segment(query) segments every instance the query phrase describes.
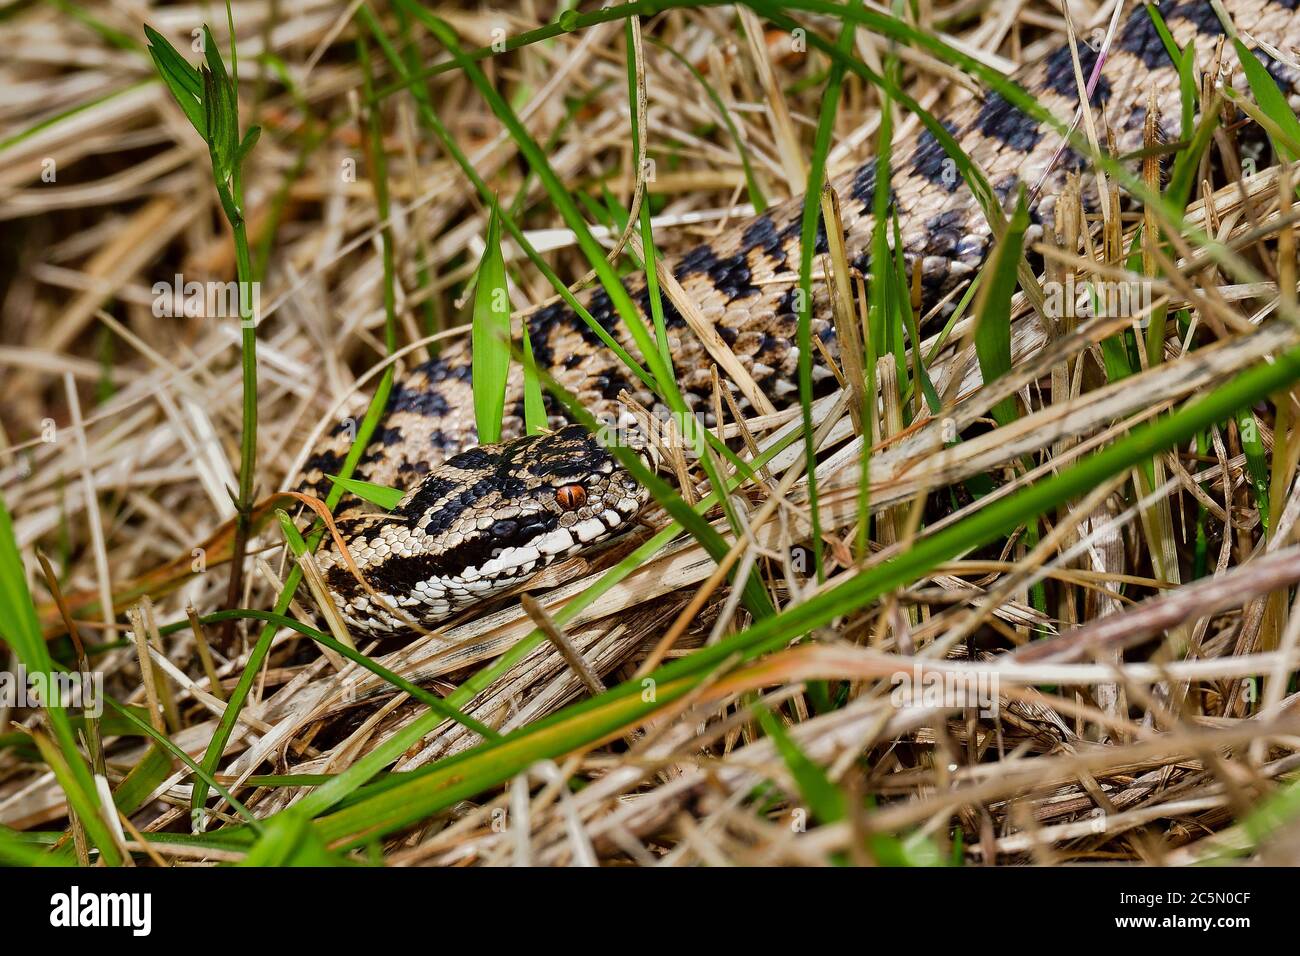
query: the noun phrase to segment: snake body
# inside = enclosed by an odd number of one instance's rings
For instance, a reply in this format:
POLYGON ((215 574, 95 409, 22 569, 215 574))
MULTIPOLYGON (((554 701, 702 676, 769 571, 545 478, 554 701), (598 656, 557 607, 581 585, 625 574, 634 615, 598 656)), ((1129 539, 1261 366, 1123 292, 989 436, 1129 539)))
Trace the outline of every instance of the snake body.
MULTIPOLYGON (((349 626, 368 634, 431 625, 520 581, 545 565, 626 531, 648 496, 594 437, 572 424, 545 435, 523 437, 522 383, 516 373, 509 382, 502 442, 477 447, 473 413, 470 347, 466 336, 397 379, 373 440, 361 460, 356 477, 409 490, 395 511, 383 515, 354 499, 344 500, 337 525, 356 570, 335 550, 320 556, 330 594, 349 626)), ((797 400, 796 294, 802 196, 781 203, 666 262, 668 267, 769 401, 778 410, 797 400)), ((970 188, 954 171, 938 141, 928 130, 894 143, 890 185, 909 271, 919 270, 923 301, 927 309, 974 276, 990 250, 990 228, 970 188)), ((1001 201, 1035 185, 1029 240, 1051 225, 1055 192, 1079 157, 1057 157, 1061 138, 995 93, 937 116, 983 172, 1001 201)), ((1177 72, 1148 12, 1139 4, 1127 18, 1109 51, 1092 99, 1123 153, 1141 147, 1149 103, 1157 105, 1162 133, 1171 141, 1178 138, 1180 92, 1177 72)), ((569 306, 557 301, 524 315, 536 361, 599 418, 615 419, 623 389, 649 407, 655 399, 569 306)), ((1236 30, 1282 53, 1281 60, 1257 53, 1296 107, 1300 85, 1294 50, 1300 45, 1300 0, 1223 0, 1236 30)), ((874 159, 835 180, 850 265, 868 275, 876 167, 874 159)), ((713 386, 712 355, 666 297, 663 301, 672 357, 682 394, 695 408, 709 408, 713 386)), ((1071 49, 1067 44, 1012 78, 1055 116, 1069 123, 1080 101, 1071 49)), ((1208 69, 1224 28, 1209 1, 1183 0, 1159 8, 1179 48, 1194 42, 1200 70, 1208 69)), ((307 461, 301 488, 323 496, 349 448, 352 431, 342 426, 307 461)), ((583 292, 579 298, 601 326, 639 360, 640 354, 601 287, 583 292)), ((837 352, 826 293, 815 292, 811 327, 833 356, 837 352)), ((645 276, 626 277, 625 287, 644 316, 650 313, 645 276)), ((1076 47, 1085 78, 1091 74, 1098 53, 1082 42, 1076 47)), ((814 355, 815 379, 830 380, 830 370, 814 355)), ((548 411, 562 427, 564 417, 548 398, 548 411)), ((1229 45, 1222 61, 1237 66, 1229 45)))

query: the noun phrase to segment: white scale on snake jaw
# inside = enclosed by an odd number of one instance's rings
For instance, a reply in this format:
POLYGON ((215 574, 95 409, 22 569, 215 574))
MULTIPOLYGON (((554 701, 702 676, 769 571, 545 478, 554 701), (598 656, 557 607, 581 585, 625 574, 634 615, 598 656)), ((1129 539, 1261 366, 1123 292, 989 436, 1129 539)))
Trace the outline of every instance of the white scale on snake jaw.
MULTIPOLYGON (((497 446, 465 449, 473 432, 468 346, 450 342, 440 355, 395 383, 390 403, 357 477, 404 486, 419 478, 396 515, 359 518, 355 503, 339 517, 351 554, 381 601, 429 626, 516 583, 552 561, 601 543, 629 528, 647 495, 575 425, 543 438, 515 438, 497 446)), ((792 304, 802 199, 795 197, 665 263, 760 390, 776 407, 788 407, 796 396, 797 320, 792 304)), ((909 270, 920 270, 926 309, 973 275, 988 251, 990 229, 965 183, 945 173, 946 156, 932 135, 926 134, 895 144, 890 183, 909 270)), ((1095 99, 1115 134, 1120 155, 1141 147, 1147 97, 1156 94, 1167 139, 1177 139, 1180 107, 1179 78, 1146 11, 1137 4, 1108 56, 1095 99)), ((1036 183, 1057 152, 1060 138, 994 94, 938 116, 1001 196, 1036 183)), ((617 413, 615 397, 625 390, 649 408, 655 401, 567 306, 550 303, 525 317, 537 361, 600 420, 617 413)), ((831 182, 839 196, 850 265, 868 275, 875 165, 868 163, 831 182)), ((1289 55, 1300 42, 1300 5, 1294 0, 1223 0, 1239 31, 1289 55)), ((1070 49, 1064 47, 1016 74, 1017 82, 1066 125, 1080 107, 1070 49)), ((705 410, 711 403, 714 359, 668 300, 664 302, 674 364, 688 401, 705 410)), ((365 632, 400 630, 409 623, 379 606, 333 553, 321 556, 328 583, 349 625, 365 632)), ((1167 1, 1159 8, 1178 45, 1195 44, 1200 69, 1207 69, 1222 30, 1211 4, 1202 0, 1167 1)), ((583 292, 584 306, 626 349, 636 352, 602 288, 583 292)), ((814 287, 813 330, 833 357, 837 353, 825 292, 814 287)), ((326 466, 342 460, 349 443, 339 439, 316 454, 307 488, 319 491, 326 466)), ((1275 61, 1269 69, 1299 103, 1300 70, 1275 61)), ((1037 229, 1048 227, 1057 182, 1053 179, 1034 208, 1037 229)), ((626 289, 644 315, 648 298, 644 277, 628 276, 626 289)), ((828 388, 835 382, 814 348, 816 378, 828 388)), ((516 373, 508 389, 506 408, 518 405, 523 392, 516 373)), ((1086 76, 1098 54, 1082 46, 1077 50, 1086 76)), ((508 414, 503 435, 521 435, 522 421, 508 414)), ((1056 168, 1063 181, 1069 155, 1056 168)))

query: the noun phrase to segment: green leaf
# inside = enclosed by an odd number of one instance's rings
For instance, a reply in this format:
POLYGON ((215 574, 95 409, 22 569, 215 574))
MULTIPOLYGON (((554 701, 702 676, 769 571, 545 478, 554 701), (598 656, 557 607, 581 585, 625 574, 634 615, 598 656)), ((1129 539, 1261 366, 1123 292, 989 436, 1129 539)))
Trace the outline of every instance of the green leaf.
POLYGON ((203 84, 201 103, 203 111, 204 127, 207 131, 205 138, 208 144, 212 160, 213 171, 220 186, 229 179, 229 165, 222 156, 217 144, 225 141, 225 135, 221 128, 223 114, 219 107, 216 79, 206 65, 200 73, 203 84))
POLYGON ((120 864, 121 858, 111 832, 101 814, 98 792, 92 782, 88 784, 81 779, 82 775, 74 766, 83 759, 78 751, 71 751, 71 759, 64 759, 68 751, 63 750, 42 732, 34 732, 33 737, 43 759, 63 791, 70 810, 75 812, 78 821, 106 861, 111 859, 120 864))
MULTIPOLYGON (((1017 272, 1024 235, 1028 225, 1028 214, 1024 194, 1022 189, 1008 230, 1002 241, 997 243, 983 272, 985 276, 976 304, 975 346, 983 380, 986 386, 1008 372, 1012 368, 1010 304, 1017 285, 1017 272)), ((1014 397, 1008 397, 995 405, 991 413, 999 425, 1006 425, 1019 415, 1014 397)))
MULTIPOLYGON (((1292 143, 1300 143, 1300 120, 1291 109, 1286 97, 1268 71, 1251 52, 1240 39, 1234 38, 1233 43, 1254 99, 1262 111, 1275 123, 1292 143)), ((1300 157, 1290 145, 1270 133, 1270 139, 1278 156, 1287 162, 1293 162, 1300 157)))
POLYGON ((188 63, 162 35, 145 24, 144 30, 150 42, 148 50, 159 75, 184 113, 200 136, 206 141, 208 125, 203 102, 203 84, 198 71, 188 63))
POLYGON ((40 844, 30 839, 24 834, 0 825, 0 864, 25 867, 52 866, 66 867, 76 865, 70 847, 65 846, 61 851, 53 852, 43 849, 40 844))
POLYGON ((1238 411, 1236 417, 1241 446, 1246 457, 1247 469, 1257 498, 1256 505, 1265 534, 1269 531, 1270 499, 1270 472, 1268 455, 1260 434, 1261 429, 1255 414, 1248 407, 1238 411))
POLYGON ((780 718, 760 703, 754 708, 764 732, 769 736, 786 765, 812 815, 819 823, 829 824, 844 818, 846 811, 846 802, 844 794, 830 779, 822 768, 807 757, 790 736, 780 718))
POLYGON ((477 437, 480 444, 494 443, 500 439, 510 361, 510 302, 501 245, 499 209, 494 201, 490 215, 483 256, 478 269, 472 320, 472 381, 477 437))
POLYGON ((1195 124, 1195 112, 1199 97, 1199 91, 1196 80, 1196 52, 1194 39, 1182 52, 1177 62, 1180 86, 1180 108, 1181 136, 1185 139, 1191 137, 1195 124))
POLYGON ((246 867, 316 866, 346 866, 346 861, 340 856, 329 851, 320 836, 311 826, 311 819, 295 807, 277 814, 266 822, 264 832, 238 865, 246 867))
POLYGON ((547 428, 548 420, 526 320, 522 329, 522 338, 524 358, 523 367, 524 406, 526 434, 532 435, 541 433, 547 428))
POLYGON ((405 491, 357 479, 348 478, 332 475, 325 476, 337 485, 368 502, 388 511, 394 510, 405 495, 405 491))
POLYGON ((1179 48, 1156 5, 1148 2, 1143 5, 1165 48, 1167 54, 1178 69, 1181 97, 1181 136, 1185 139, 1190 138, 1193 129, 1195 108, 1199 99, 1199 93, 1195 69, 1195 45, 1193 39, 1184 50, 1179 48))
POLYGON ((157 747, 185 766, 207 785, 216 789, 253 829, 260 832, 262 825, 235 796, 169 738, 143 719, 137 716, 130 710, 109 697, 105 702, 128 721, 134 723, 142 733, 151 738, 157 747))
POLYGON ((1219 118, 1218 110, 1204 116, 1192 135, 1189 145, 1176 156, 1168 185, 1164 193, 1171 206, 1181 209, 1185 207, 1191 195, 1201 158, 1218 126, 1219 118))
POLYGON ((172 772, 172 762, 165 750, 156 746, 151 746, 142 760, 135 765, 114 793, 114 800, 117 807, 122 813, 129 815, 138 810, 144 802, 172 772))
POLYGON ((254 124, 247 132, 239 147, 236 160, 237 163, 242 163, 254 147, 260 138, 262 130, 260 126, 254 124))
POLYGON ((209 29, 205 24, 204 36, 206 69, 201 70, 203 85, 202 97, 208 133, 207 140, 213 160, 214 171, 220 186, 230 178, 240 154, 238 110, 235 87, 227 71, 218 46, 209 29))
MULTIPOLYGON (((666 323, 657 275, 658 254, 654 244, 649 189, 648 184, 639 215, 644 261, 639 264, 645 274, 647 299, 655 335, 655 340, 663 367, 672 373, 673 365, 667 338, 666 323)), ((630 17, 625 23, 625 44, 627 52, 627 68, 632 156, 641 156, 643 140, 649 132, 640 128, 638 67, 633 26, 633 21, 630 17)), ((608 202, 614 200, 605 187, 608 202)), ((638 176, 643 172, 637 169, 638 176)), ((621 228, 628 224, 624 221, 621 228)))

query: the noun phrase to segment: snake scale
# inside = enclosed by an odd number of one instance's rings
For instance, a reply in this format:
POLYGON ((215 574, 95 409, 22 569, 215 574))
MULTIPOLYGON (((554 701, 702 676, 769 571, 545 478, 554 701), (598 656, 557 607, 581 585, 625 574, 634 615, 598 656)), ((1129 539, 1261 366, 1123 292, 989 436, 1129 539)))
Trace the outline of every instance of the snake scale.
MULTIPOLYGON (((595 438, 548 405, 555 431, 523 437, 522 384, 516 370, 509 382, 502 442, 476 447, 468 336, 396 379, 385 411, 355 476, 408 491, 396 509, 385 514, 349 496, 338 513, 338 530, 367 588, 335 550, 321 555, 321 566, 333 599, 351 629, 380 634, 434 624, 526 578, 544 566, 628 530, 648 496, 595 438)), ((667 266, 777 409, 797 401, 796 293, 802 196, 783 202, 668 261, 667 266)), ((990 229, 969 187, 951 172, 942 147, 928 131, 894 143, 890 184, 909 270, 917 270, 926 307, 975 275, 990 248, 990 229)), ((995 93, 936 115, 978 165, 1001 200, 1043 182, 1031 209, 1030 240, 1051 224, 1055 193, 1078 156, 1055 159, 1061 139, 995 93)), ((1094 104, 1123 152, 1141 147, 1148 102, 1155 101, 1165 137, 1178 139, 1179 78, 1149 14, 1140 3, 1125 17, 1094 91, 1094 104)), ((654 398, 568 306, 558 301, 525 314, 536 361, 598 417, 614 417, 622 389, 649 407, 654 398)), ((1300 76, 1295 51, 1300 45, 1300 0, 1222 0, 1236 30, 1281 52, 1280 59, 1257 53, 1295 105, 1300 101, 1300 76)), ((870 161, 831 182, 839 197, 849 263, 867 274, 876 165, 870 161)), ((698 409, 708 408, 713 383, 710 354, 665 296, 664 305, 672 357, 684 397, 698 409)), ((1012 77, 1055 116, 1069 123, 1079 102, 1070 46, 1065 45, 1012 77)), ((1159 7, 1179 47, 1195 42, 1199 69, 1208 69, 1225 29, 1210 2, 1183 0, 1159 7)), ((323 496, 351 444, 352 431, 341 425, 306 462, 300 489, 323 496)), ((639 359, 640 355, 601 287, 580 293, 583 304, 608 333, 639 359)), ((836 355, 828 301, 822 292, 813 304, 812 332, 836 355)), ((625 287, 644 316, 650 311, 644 275, 626 277, 625 287)), ((1084 76, 1089 77, 1098 54, 1081 42, 1077 48, 1084 76)), ((816 377, 830 385, 830 371, 814 355, 816 377)), ((1230 45, 1222 61, 1236 66, 1230 45)))

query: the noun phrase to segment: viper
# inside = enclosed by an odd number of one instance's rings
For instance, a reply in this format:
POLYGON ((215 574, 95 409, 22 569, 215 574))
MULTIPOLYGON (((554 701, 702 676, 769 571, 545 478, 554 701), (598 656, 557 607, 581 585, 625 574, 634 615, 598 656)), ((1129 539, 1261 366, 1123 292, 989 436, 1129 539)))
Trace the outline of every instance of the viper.
MULTIPOLYGON (((521 372, 511 372, 501 442, 476 444, 469 340, 463 337, 398 378, 354 477, 407 491, 395 509, 383 513, 349 495, 336 516, 339 542, 319 559, 333 601, 350 628, 376 635, 436 623, 522 582, 550 563, 601 544, 630 529, 648 499, 647 491, 621 466, 600 438, 565 420, 561 407, 547 403, 553 431, 525 436, 521 372)), ((795 196, 666 261, 666 266, 774 408, 786 408, 798 398, 797 293, 803 199, 795 196)), ((1142 148, 1147 114, 1153 107, 1165 141, 1178 140, 1181 102, 1178 73, 1150 12, 1138 4, 1108 44, 1066 44, 1011 77, 1050 113, 1068 124, 1081 108, 1075 56, 1086 79, 1105 53, 1090 106, 1112 132, 1119 153, 1142 148)), ((922 131, 893 143, 889 183, 907 267, 927 310, 974 277, 990 249, 992 230, 975 196, 932 131, 922 131)), ((1052 226, 1057 191, 1083 158, 1063 145, 1062 136, 993 92, 936 115, 1006 205, 1024 187, 1030 197, 1030 241, 1052 226)), ((619 420, 621 393, 652 409, 657 400, 606 343, 561 300, 523 315, 537 364, 599 419, 619 420)), ((1260 43, 1257 54, 1296 107, 1300 99, 1300 0, 1223 0, 1221 7, 1240 36, 1260 43)), ((871 159, 829 183, 838 196, 848 262, 868 275, 877 166, 871 159)), ((1215 4, 1183 0, 1158 7, 1179 49, 1194 43, 1199 71, 1236 63, 1215 4)), ((713 385, 712 354, 667 297, 662 301, 673 367, 685 401, 702 412, 710 407, 713 385)), ((307 459, 299 490, 323 496, 351 444, 352 430, 342 425, 307 459)), ((636 359, 641 355, 602 286, 579 293, 579 300, 604 330, 636 359)), ((827 295, 815 293, 810 328, 834 360, 839 354, 827 295)), ((651 314, 645 275, 631 275, 624 285, 643 317, 651 314)), ((834 384, 820 348, 813 357, 815 379, 834 384)), ((645 449, 649 442, 633 433, 633 444, 645 449)), ((736 396, 742 410, 751 407, 746 395, 736 396)))

